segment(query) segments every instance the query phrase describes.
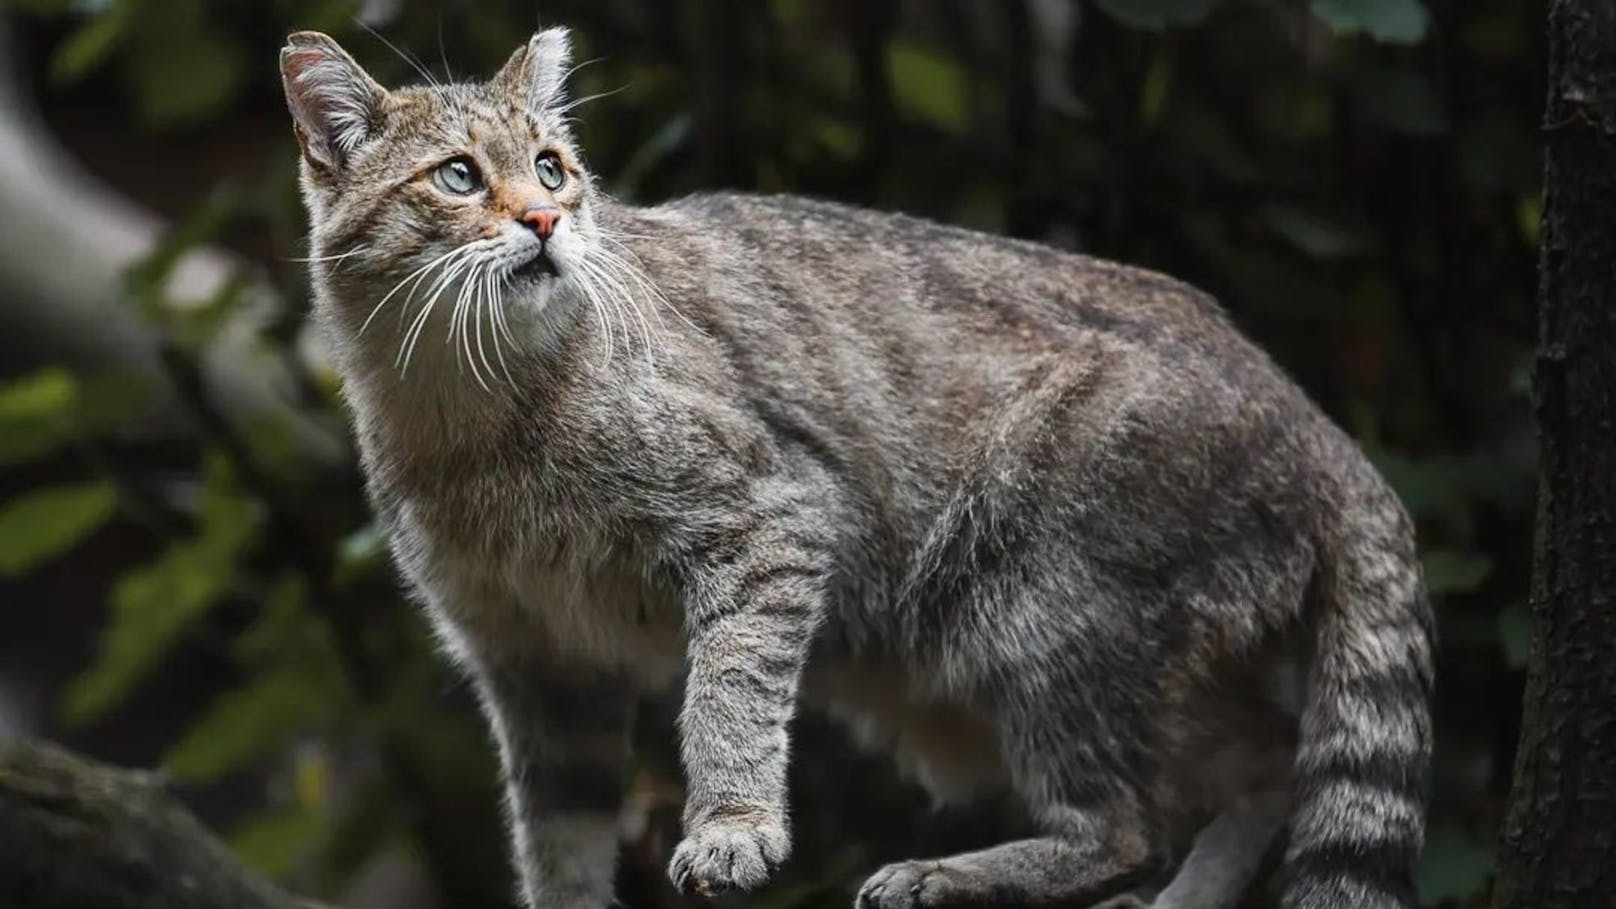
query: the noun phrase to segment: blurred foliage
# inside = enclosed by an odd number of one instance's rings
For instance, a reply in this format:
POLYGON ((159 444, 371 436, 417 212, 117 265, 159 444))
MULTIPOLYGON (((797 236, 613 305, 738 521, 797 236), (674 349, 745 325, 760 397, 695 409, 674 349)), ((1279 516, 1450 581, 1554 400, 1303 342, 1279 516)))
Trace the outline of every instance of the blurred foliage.
MULTIPOLYGON (((713 186, 818 194, 907 211, 1159 268, 1204 286, 1370 450, 1418 519, 1443 636, 1436 785, 1423 895, 1430 905, 1475 905, 1486 884, 1513 747, 1524 642, 1534 457, 1526 395, 1539 190, 1540 4, 1531 0, 938 0, 926 3, 705 0, 551 3, 543 15, 577 30, 576 95, 610 94, 584 107, 583 142, 594 166, 614 193, 646 201, 713 186)), ((487 747, 468 698, 449 679, 399 595, 352 469, 300 460, 281 426, 238 426, 213 411, 196 365, 257 280, 268 279, 286 303, 261 336, 263 352, 301 378, 301 405, 324 420, 339 411, 331 377, 299 356, 306 312, 293 143, 280 109, 274 51, 291 28, 331 31, 386 83, 415 79, 418 66, 461 77, 490 71, 537 23, 530 3, 302 0, 11 0, 19 21, 37 41, 40 101, 47 111, 88 105, 117 137, 119 154, 148 156, 120 188, 170 209, 175 228, 129 276, 126 294, 164 340, 169 381, 197 417, 181 470, 119 440, 114 428, 139 414, 128 380, 45 369, 0 386, 0 465, 15 470, 54 456, 77 458, 80 480, 38 485, 0 505, 0 576, 43 568, 113 524, 143 527, 159 544, 110 585, 98 656, 63 696, 64 719, 80 725, 114 722, 129 697, 183 652, 223 646, 237 674, 168 746, 163 765, 193 785, 248 779, 258 788, 251 810, 236 813, 233 843, 255 865, 315 895, 339 894, 357 871, 382 853, 415 855, 453 907, 504 905, 507 892, 487 747), (164 278, 185 250, 222 242, 256 265, 212 301, 168 301, 164 278)), ((985 842, 1005 819, 996 808, 961 817, 934 814, 879 761, 853 754, 837 732, 813 716, 803 718, 795 777, 799 851, 776 885, 747 904, 765 907, 837 905, 882 860, 985 842)), ((641 831, 626 852, 623 893, 632 906, 670 905, 659 871, 673 838, 680 784, 664 728, 648 721, 634 787, 641 831)), ((75 145, 94 166, 101 142, 75 145)))

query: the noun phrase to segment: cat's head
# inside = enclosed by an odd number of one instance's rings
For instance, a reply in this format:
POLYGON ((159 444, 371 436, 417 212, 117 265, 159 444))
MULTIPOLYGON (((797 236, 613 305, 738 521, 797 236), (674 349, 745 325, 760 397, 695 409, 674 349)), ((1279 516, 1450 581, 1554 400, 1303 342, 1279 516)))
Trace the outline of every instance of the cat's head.
POLYGON ((598 194, 568 127, 565 87, 570 56, 567 30, 554 28, 535 34, 490 81, 474 84, 428 84, 389 91, 377 83, 331 38, 311 31, 292 34, 280 57, 285 92, 302 154, 302 186, 310 214, 314 273, 322 307, 352 329, 397 308, 400 316, 445 317, 472 304, 526 312, 530 316, 545 309, 570 281, 587 279, 609 242, 595 222, 598 194))

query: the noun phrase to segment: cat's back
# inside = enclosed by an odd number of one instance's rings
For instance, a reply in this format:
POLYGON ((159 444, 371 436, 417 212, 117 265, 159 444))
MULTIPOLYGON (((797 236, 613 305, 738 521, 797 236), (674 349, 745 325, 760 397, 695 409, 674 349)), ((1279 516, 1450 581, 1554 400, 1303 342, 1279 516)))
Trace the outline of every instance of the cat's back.
MULTIPOLYGON (((805 198, 724 193, 689 197, 644 213, 686 239, 652 270, 690 310, 740 376, 732 391, 771 410, 845 464, 886 466, 871 488, 928 489, 940 475, 946 486, 1054 463, 1092 498, 1101 486, 1132 502, 1148 501, 1166 477, 1175 494, 1200 488, 1211 475, 1253 474, 1250 498, 1292 498, 1332 469, 1339 435, 1299 388, 1237 328, 1211 297, 1187 284, 1147 270, 910 217, 805 198), (1058 438, 1058 462, 1039 453, 1058 438)), ((923 494, 927 515, 938 500, 923 494)))
POLYGON ((694 195, 651 209, 632 209, 629 234, 678 236, 678 242, 641 246, 655 276, 745 368, 746 385, 772 395, 809 387, 826 390, 824 406, 870 397, 869 412, 890 425, 896 403, 907 412, 905 430, 949 439, 957 426, 994 432, 1010 404, 1064 383, 1096 389, 1110 404, 1125 411, 1149 401, 1147 420, 1189 433, 1234 432, 1249 419, 1240 415, 1284 413, 1295 426, 1316 424, 1319 414, 1283 372, 1239 331, 1209 294, 1162 274, 1040 244, 802 196, 723 193, 694 195))
POLYGON ((703 276, 733 282, 735 295, 753 302, 808 308, 810 318, 836 318, 877 325, 892 316, 913 327, 934 329, 938 342, 952 348, 1009 344, 1022 350, 1096 337, 1131 349, 1169 353, 1176 359, 1196 352, 1221 361, 1251 359, 1254 352, 1207 293, 1159 273, 1035 243, 947 225, 916 217, 799 196, 722 192, 687 196, 653 211, 703 238, 703 276))

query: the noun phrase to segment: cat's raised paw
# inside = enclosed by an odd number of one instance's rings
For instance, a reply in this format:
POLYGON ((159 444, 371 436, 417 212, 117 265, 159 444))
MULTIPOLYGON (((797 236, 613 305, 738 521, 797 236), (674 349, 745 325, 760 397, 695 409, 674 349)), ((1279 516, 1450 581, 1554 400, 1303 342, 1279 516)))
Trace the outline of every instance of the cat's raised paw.
POLYGON ((709 823, 693 831, 676 847, 669 868, 669 875, 675 887, 683 893, 709 896, 754 889, 766 883, 774 868, 783 862, 789 852, 789 838, 782 823, 757 824, 735 821, 709 823))

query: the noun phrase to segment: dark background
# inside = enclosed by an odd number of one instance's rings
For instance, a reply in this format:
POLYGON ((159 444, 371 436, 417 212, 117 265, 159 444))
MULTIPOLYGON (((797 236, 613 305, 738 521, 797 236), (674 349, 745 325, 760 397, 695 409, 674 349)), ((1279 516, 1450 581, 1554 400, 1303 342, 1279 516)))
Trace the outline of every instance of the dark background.
MULTIPOLYGON (((487 745, 464 686, 443 669, 394 581, 360 496, 333 381, 308 334, 295 146, 281 99, 275 54, 290 29, 328 30, 386 84, 420 79, 407 55, 440 78, 486 75, 539 24, 574 27, 577 96, 607 93, 579 109, 585 154, 612 193, 646 203, 710 187, 813 194, 913 213, 1157 268, 1206 288, 1370 451, 1417 517, 1441 634, 1435 793, 1421 892, 1428 905, 1476 905, 1487 885, 1518 724, 1535 463, 1528 395, 1540 175, 1543 9, 1530 0, 829 0, 600 0, 568 3, 287 0, 8 0, 0 15, 0 603, 0 733, 49 737, 107 761, 165 769, 173 787, 253 865, 304 892, 359 906, 502 906, 510 895, 487 745)), ((996 808, 936 814, 878 758, 855 755, 838 732, 811 714, 801 720, 795 787, 796 857, 752 907, 839 905, 883 861, 987 842, 1013 821, 996 808)), ((680 780, 654 703, 641 736, 622 892, 631 906, 671 905, 660 869, 675 839, 680 780)))

